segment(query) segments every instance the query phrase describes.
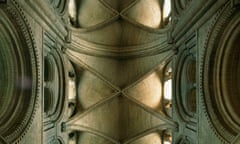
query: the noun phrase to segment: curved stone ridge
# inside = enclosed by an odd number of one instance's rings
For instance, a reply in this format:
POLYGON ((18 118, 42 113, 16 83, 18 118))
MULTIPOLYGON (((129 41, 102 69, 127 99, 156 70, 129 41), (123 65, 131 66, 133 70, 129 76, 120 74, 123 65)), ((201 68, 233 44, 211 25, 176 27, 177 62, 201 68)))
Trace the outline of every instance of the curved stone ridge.
POLYGON ((230 3, 227 3, 223 8, 219 10, 213 22, 210 30, 208 36, 208 40, 205 46, 205 53, 203 58, 202 56, 202 62, 200 74, 201 80, 200 86, 206 108, 205 112, 211 126, 215 133, 218 137, 223 143, 232 143, 237 136, 240 130, 239 123, 239 105, 237 106, 232 103, 233 99, 237 102, 239 102, 237 97, 239 92, 239 90, 236 83, 238 83, 236 78, 232 79, 232 76, 236 76, 237 71, 236 68, 239 64, 239 60, 232 60, 232 58, 236 57, 239 53, 238 45, 236 41, 236 35, 239 35, 239 20, 236 18, 239 17, 239 11, 237 7, 231 7, 230 3), (231 91, 232 87, 236 93, 234 95, 231 91), (238 115, 237 117, 233 117, 232 115, 238 115), (221 41, 221 43, 218 42, 221 41))
POLYGON ((132 0, 127 2, 118 0, 108 1, 110 0, 84 0, 80 2, 75 0, 71 0, 69 4, 70 25, 71 31, 71 43, 67 47, 72 50, 82 53, 86 53, 91 55, 95 55, 115 57, 131 57, 156 53, 160 53, 166 51, 166 46, 169 39, 169 32, 171 28, 170 22, 171 18, 171 4, 169 0, 164 0, 160 1, 156 0, 150 0, 146 1, 142 0, 132 0), (90 8, 94 6, 94 10, 90 8))
POLYGON ((1 15, 0 22, 1 27, 0 32, 1 38, 1 60, 2 61, 0 67, 6 70, 5 77, 1 77, 0 83, 4 82, 3 83, 7 82, 6 85, 0 85, 0 91, 3 92, 1 95, 0 105, 2 106, 0 109, 0 113, 4 112, 4 115, 1 115, 0 126, 0 134, 4 141, 8 143, 17 143, 25 135, 31 124, 35 113, 38 96, 40 88, 40 81, 39 77, 40 73, 39 69, 40 69, 39 61, 33 38, 32 33, 23 12, 16 1, 9 1, 4 8, 0 10, 1 15), (3 104, 8 103, 8 106, 3 104))

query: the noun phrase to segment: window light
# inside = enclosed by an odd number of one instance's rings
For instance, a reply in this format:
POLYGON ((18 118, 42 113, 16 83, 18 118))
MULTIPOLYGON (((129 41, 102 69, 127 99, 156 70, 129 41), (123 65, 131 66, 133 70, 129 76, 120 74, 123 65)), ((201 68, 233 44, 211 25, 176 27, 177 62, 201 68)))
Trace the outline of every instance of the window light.
POLYGON ((69 86, 68 95, 69 99, 75 99, 75 94, 76 96, 75 92, 76 90, 75 86, 75 82, 73 80, 69 80, 69 86))
POLYGON ((164 143, 162 144, 170 144, 172 143, 168 141, 164 141, 164 143))
POLYGON ((171 1, 169 0, 165 0, 164 3, 163 16, 164 18, 168 18, 170 14, 171 10, 171 1))
POLYGON ((168 79, 170 80, 165 81, 164 86, 164 98, 167 100, 172 100, 172 79, 168 79))

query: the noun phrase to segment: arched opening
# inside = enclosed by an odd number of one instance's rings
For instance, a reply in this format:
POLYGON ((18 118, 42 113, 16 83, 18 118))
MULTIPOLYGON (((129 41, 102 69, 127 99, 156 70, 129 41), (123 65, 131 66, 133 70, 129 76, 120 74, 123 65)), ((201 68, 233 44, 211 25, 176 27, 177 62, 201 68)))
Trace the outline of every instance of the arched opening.
POLYGON ((225 48, 222 60, 222 67, 220 71, 221 71, 219 76, 222 78, 221 83, 222 95, 223 103, 225 103, 226 112, 230 115, 232 120, 240 126, 240 110, 239 112, 240 106, 240 102, 239 100, 240 92, 240 45, 239 40, 240 36, 240 24, 237 28, 236 26, 235 29, 233 33, 232 32, 230 36, 225 48))
POLYGON ((0 71, 0 138, 0 142, 5 141, 8 143, 16 143, 26 132, 28 130, 34 116, 35 112, 34 112, 37 101, 37 97, 40 89, 40 83, 38 62, 39 62, 36 56, 36 50, 33 43, 31 34, 29 32, 29 28, 26 24, 16 7, 10 3, 11 6, 5 6, 9 8, 1 8, 0 11, 0 71))
POLYGON ((239 85, 240 85, 239 79, 240 53, 239 45, 240 30, 239 7, 238 7, 230 12, 229 11, 230 6, 225 8, 223 12, 221 17, 217 20, 217 24, 213 29, 212 36, 211 34, 206 52, 203 83, 204 85, 204 91, 205 101, 208 109, 207 110, 212 123, 218 134, 220 134, 226 141, 231 142, 234 137, 240 132, 240 103, 239 99, 240 91, 239 85))

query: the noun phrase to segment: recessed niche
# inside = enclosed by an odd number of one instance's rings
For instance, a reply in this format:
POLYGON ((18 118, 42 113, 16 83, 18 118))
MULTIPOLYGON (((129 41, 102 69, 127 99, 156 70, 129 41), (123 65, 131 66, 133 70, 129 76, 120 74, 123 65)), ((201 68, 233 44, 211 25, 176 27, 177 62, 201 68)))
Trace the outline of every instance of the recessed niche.
POLYGON ((239 44, 240 30, 239 7, 232 8, 229 4, 222 10, 223 11, 220 17, 216 21, 216 26, 213 27, 208 43, 205 54, 204 65, 203 70, 203 90, 205 103, 207 108, 207 112, 212 124, 219 135, 223 137, 227 142, 231 143, 240 132, 240 103, 239 99, 240 91, 239 73, 240 59, 239 60, 240 54, 239 44))
POLYGON ((44 81, 52 81, 53 77, 52 70, 53 72, 52 65, 52 64, 50 60, 46 57, 44 57, 44 81))
POLYGON ((45 41, 44 48, 44 61, 43 65, 44 69, 44 85, 43 98, 44 104, 43 102, 45 116, 44 114, 44 123, 47 124, 53 123, 57 121, 62 113, 61 114, 64 103, 65 95, 65 86, 64 88, 65 80, 65 74, 63 70, 64 65, 63 67, 64 61, 63 63, 63 58, 60 53, 58 48, 50 47, 52 46, 47 45, 47 43, 50 43, 48 38, 43 40, 45 41))
POLYGON ((44 112, 47 113, 52 110, 50 110, 51 108, 51 106, 53 102, 53 96, 50 89, 45 87, 44 90, 44 112))
POLYGON ((197 106, 196 87, 196 63, 195 56, 187 50, 184 50, 180 55, 180 57, 178 59, 177 65, 179 68, 179 69, 176 74, 176 91, 177 97, 176 95, 177 110, 179 113, 182 119, 187 122, 194 122, 195 117, 196 119, 197 106))
POLYGON ((30 33, 31 29, 26 25, 26 21, 22 19, 22 14, 20 17, 19 9, 11 2, 6 4, 5 9, 0 9, 0 73, 0 138, 0 143, 16 143, 27 131, 34 117, 35 112, 36 108, 37 98, 40 91, 40 74, 39 61, 36 56, 37 54, 32 37, 30 33))

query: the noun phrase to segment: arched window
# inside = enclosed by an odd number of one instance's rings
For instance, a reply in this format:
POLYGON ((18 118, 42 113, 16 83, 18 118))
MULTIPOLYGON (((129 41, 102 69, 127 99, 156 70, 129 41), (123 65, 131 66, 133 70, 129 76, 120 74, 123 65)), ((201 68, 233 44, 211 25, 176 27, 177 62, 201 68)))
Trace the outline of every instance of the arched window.
POLYGON ((172 116, 172 68, 168 67, 170 68, 166 68, 164 76, 164 89, 163 93, 164 99, 164 104, 165 112, 166 112, 168 116, 172 116))

